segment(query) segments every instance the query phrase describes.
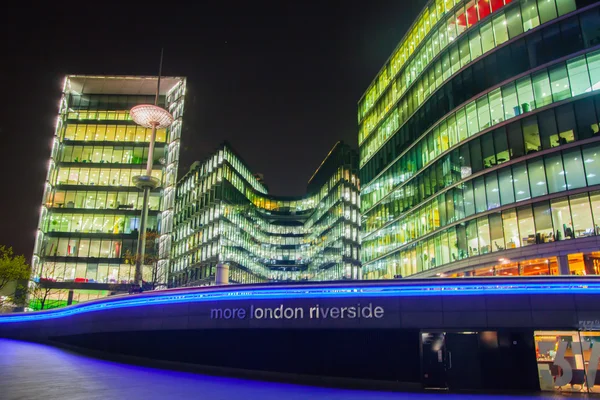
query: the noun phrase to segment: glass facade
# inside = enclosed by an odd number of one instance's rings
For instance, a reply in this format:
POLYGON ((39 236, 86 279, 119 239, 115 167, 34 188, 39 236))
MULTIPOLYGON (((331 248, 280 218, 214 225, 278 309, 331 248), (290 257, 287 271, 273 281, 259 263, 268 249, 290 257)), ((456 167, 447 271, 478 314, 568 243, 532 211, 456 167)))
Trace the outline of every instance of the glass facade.
MULTIPOLYGON (((107 284, 113 285, 109 290, 118 290, 118 284, 128 284, 134 279, 134 267, 126 258, 135 253, 142 202, 142 193, 134 186, 133 177, 144 174, 148 156, 150 130, 136 125, 129 116, 129 109, 138 104, 153 104, 156 78, 148 77, 116 77, 66 76, 60 103, 33 258, 32 280, 52 283, 56 287, 48 304, 64 305, 69 291, 77 287, 73 302, 100 297, 109 294, 107 284), (85 284, 90 289, 81 290, 80 284, 85 284)), ((161 186, 150 193, 148 229, 156 237, 154 248, 148 249, 156 261, 154 265, 145 265, 143 275, 146 281, 152 280, 152 275, 165 276, 162 284, 166 283, 166 274, 156 274, 156 269, 168 269, 175 184, 185 89, 185 78, 163 78, 159 104, 169 109, 175 118, 175 123, 168 129, 160 129, 157 133, 152 175, 161 181, 161 186)))
POLYGON ((338 142, 309 183, 307 196, 298 198, 281 198, 268 195, 265 185, 254 176, 229 145, 225 144, 204 162, 195 163, 178 184, 176 199, 176 217, 170 281, 170 286, 193 285, 211 282, 214 278, 216 264, 221 263, 230 265, 230 282, 249 283, 271 280, 281 281, 308 280, 357 279, 360 275, 359 249, 360 201, 357 169, 358 157, 348 146, 338 142))
POLYGON ((590 254, 577 251, 579 240, 594 240, 600 233, 600 217, 597 155, 600 148, 600 104, 599 45, 600 3, 588 1, 492 1, 446 2, 437 0, 429 3, 414 26, 424 26, 416 37, 413 28, 398 48, 414 45, 397 68, 388 62, 359 104, 359 125, 363 276, 371 280, 399 276, 467 276, 552 274, 597 274, 596 269, 557 252, 552 253, 551 243, 562 241, 573 243, 573 254, 584 260, 596 259, 590 254), (536 255, 520 251, 528 246, 545 246, 545 252, 536 255), (539 269, 525 268, 531 264, 539 269))

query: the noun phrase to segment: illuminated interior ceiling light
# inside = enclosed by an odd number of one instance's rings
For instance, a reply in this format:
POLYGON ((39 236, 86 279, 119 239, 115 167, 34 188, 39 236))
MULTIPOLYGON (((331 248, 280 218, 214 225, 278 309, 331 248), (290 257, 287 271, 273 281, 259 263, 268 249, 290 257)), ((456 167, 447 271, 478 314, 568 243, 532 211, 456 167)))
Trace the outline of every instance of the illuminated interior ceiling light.
POLYGON ((130 115, 133 121, 142 126, 148 128, 156 127, 158 129, 166 128, 172 124, 174 120, 173 116, 166 110, 158 106, 146 104, 142 104, 134 107, 130 111, 130 115))

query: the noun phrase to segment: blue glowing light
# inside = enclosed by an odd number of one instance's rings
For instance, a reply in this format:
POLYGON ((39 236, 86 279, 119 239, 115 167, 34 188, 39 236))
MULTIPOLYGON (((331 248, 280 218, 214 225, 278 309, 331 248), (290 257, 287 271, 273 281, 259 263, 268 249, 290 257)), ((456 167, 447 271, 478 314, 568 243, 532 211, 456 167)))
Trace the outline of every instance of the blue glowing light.
POLYGON ((437 284, 431 282, 414 284, 408 283, 396 284, 384 283, 348 285, 336 285, 328 284, 304 286, 298 285, 263 287, 255 285, 230 287, 226 289, 219 287, 158 291, 140 295, 108 298, 64 308, 33 313, 24 313, 0 316, 0 324, 43 320, 68 317, 74 315, 97 311, 146 306, 186 303, 242 300, 269 300, 331 298, 358 298, 437 296, 500 295, 531 294, 583 294, 600 295, 600 281, 573 280, 557 282, 538 280, 521 282, 494 281, 475 283, 464 282, 437 284))

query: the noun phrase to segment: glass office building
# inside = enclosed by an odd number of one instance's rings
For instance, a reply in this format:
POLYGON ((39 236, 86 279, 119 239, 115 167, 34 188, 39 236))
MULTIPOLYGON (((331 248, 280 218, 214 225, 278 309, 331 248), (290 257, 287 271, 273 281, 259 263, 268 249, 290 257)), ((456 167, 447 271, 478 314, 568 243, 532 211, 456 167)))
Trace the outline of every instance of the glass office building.
POLYGON ((358 153, 339 141, 334 147, 310 180, 306 196, 294 198, 270 195, 260 176, 253 174, 229 144, 225 143, 203 162, 196 162, 178 183, 175 204, 175 223, 169 286, 199 285, 213 283, 218 262, 229 265, 229 281, 235 283, 251 283, 269 281, 356 279, 360 277, 359 242, 360 213, 359 206, 358 153))
MULTIPOLYGON (((51 296, 54 305, 62 305, 68 300, 76 302, 106 295, 112 291, 126 290, 127 285, 134 279, 134 264, 126 259, 135 253, 142 202, 142 192, 134 186, 133 177, 145 174, 151 130, 136 125, 129 116, 129 109, 138 104, 154 104, 157 77, 121 76, 84 76, 72 75, 65 78, 50 158, 32 264, 33 279, 48 287, 52 287, 51 296)), ((152 263, 143 267, 144 280, 159 285, 166 283, 173 221, 173 210, 186 79, 175 77, 161 78, 159 105, 173 113, 175 121, 171 127, 157 131, 153 175, 163 183, 150 194, 148 228, 153 238, 147 251, 152 257, 152 263)))
POLYGON ((363 277, 370 279, 405 277, 570 274, 600 274, 600 63, 600 2, 585 0, 431 0, 358 103, 361 196, 363 277))

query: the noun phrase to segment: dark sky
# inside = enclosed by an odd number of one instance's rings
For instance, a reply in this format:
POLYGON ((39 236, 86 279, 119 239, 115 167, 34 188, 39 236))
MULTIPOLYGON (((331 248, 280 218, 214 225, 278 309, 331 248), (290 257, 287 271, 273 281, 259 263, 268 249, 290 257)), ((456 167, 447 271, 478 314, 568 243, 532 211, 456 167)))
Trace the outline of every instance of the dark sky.
POLYGON ((63 75, 68 73, 81 74, 156 75, 161 45, 165 48, 164 75, 186 76, 188 80, 180 170, 185 172, 191 163, 208 155, 224 140, 228 140, 255 172, 262 172, 273 195, 304 195, 306 183, 336 141, 342 140, 357 148, 357 102, 424 4, 425 0, 337 1, 292 1, 281 0, 271 2, 249 1, 198 1, 188 5, 166 0, 154 19, 151 10, 125 1, 113 4, 106 2, 49 2, 46 7, 18 1, 4 7, 0 21, 0 83, 3 93, 0 110, 1 166, 3 185, 0 208, 0 244, 11 246, 30 259, 63 75))

